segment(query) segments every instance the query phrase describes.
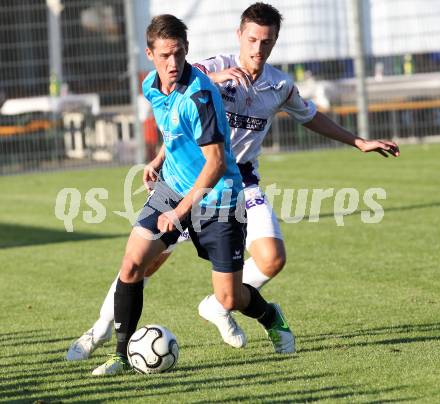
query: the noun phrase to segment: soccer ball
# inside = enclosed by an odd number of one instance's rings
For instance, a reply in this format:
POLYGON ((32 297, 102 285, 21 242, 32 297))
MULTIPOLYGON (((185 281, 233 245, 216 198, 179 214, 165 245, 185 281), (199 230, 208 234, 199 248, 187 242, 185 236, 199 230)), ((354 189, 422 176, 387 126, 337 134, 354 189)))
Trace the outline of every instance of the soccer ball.
POLYGON ((165 372, 173 368, 177 362, 179 353, 179 347, 175 336, 165 327, 158 325, 146 325, 135 332, 130 339, 127 348, 127 354, 130 365, 138 372, 143 374, 165 372))

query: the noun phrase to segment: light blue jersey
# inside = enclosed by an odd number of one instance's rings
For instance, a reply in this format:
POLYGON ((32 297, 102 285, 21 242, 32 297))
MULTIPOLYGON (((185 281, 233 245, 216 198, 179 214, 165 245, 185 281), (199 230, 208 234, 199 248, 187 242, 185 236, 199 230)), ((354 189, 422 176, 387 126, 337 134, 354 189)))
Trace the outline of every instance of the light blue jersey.
POLYGON ((213 143, 224 142, 225 156, 227 168, 225 173, 209 194, 200 202, 200 206, 209 207, 227 208, 236 206, 238 193, 242 190, 242 179, 231 150, 230 139, 230 130, 219 91, 206 75, 186 62, 182 76, 176 84, 175 90, 167 96, 160 91, 160 79, 155 69, 146 77, 142 85, 144 95, 151 104, 157 125, 162 133, 165 146, 166 156, 162 171, 165 182, 175 191, 184 196, 191 190, 206 161, 200 147, 213 143))

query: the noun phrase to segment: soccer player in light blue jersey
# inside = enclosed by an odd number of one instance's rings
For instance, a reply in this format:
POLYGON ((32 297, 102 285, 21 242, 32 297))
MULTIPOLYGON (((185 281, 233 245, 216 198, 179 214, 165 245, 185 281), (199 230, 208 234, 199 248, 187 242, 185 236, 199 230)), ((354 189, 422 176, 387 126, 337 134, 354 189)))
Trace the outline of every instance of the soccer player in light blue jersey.
POLYGON ((155 167, 151 166, 150 179, 154 170, 161 170, 159 176, 154 175, 154 191, 148 199, 129 237, 116 286, 114 310, 117 341, 116 354, 93 371, 93 375, 110 375, 122 373, 130 369, 127 359, 127 344, 136 327, 142 312, 144 270, 170 245, 175 244, 183 229, 187 228, 199 256, 210 261, 212 265, 212 280, 215 297, 227 310, 239 310, 242 314, 258 320, 264 327, 276 350, 281 346, 294 345, 294 338, 278 305, 267 303, 256 288, 242 282, 246 225, 240 218, 240 200, 239 195, 242 190, 242 178, 231 151, 228 123, 219 92, 207 76, 186 62, 188 47, 185 24, 176 17, 167 14, 154 17, 147 30, 147 55, 156 67, 143 82, 143 92, 152 105, 155 118, 164 140, 163 158, 155 167))

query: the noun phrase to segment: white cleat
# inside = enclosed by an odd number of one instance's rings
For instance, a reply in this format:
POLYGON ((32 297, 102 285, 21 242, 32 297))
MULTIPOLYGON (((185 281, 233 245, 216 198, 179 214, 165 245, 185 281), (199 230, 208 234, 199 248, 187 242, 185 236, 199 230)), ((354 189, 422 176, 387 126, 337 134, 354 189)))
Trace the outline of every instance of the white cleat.
POLYGON ((210 296, 206 296, 200 303, 198 307, 199 315, 206 320, 214 324, 219 330, 224 342, 236 348, 241 348, 245 346, 247 341, 244 332, 236 322, 231 313, 227 311, 221 312, 215 307, 211 307, 213 306, 210 300, 210 296))
POLYGON ((112 331, 112 327, 109 328, 104 335, 100 337, 96 337, 94 334, 94 329, 92 328, 82 335, 82 336, 72 343, 66 355, 66 359, 69 361, 75 361, 84 360, 88 359, 95 350, 111 339, 112 331))

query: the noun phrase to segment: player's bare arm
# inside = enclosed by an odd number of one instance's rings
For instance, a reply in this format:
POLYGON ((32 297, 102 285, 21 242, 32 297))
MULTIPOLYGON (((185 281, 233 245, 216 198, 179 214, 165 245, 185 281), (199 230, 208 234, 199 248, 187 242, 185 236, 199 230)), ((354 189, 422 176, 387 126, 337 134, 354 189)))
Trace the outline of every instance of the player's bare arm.
POLYGON ((315 132, 324 136, 355 147, 364 152, 369 152, 373 151, 377 152, 383 156, 388 158, 388 154, 397 157, 400 155, 399 147, 396 143, 388 140, 366 140, 353 134, 349 131, 340 126, 324 114, 317 112, 313 119, 302 125, 305 127, 315 132))
POLYGON ((162 214, 158 219, 158 229, 163 232, 172 231, 175 227, 175 220, 181 220, 190 212, 193 205, 198 203, 203 198, 206 189, 212 189, 223 175, 226 169, 226 165, 224 151, 224 146, 223 142, 202 146, 201 149, 206 161, 202 170, 197 178, 191 191, 187 194, 173 211, 162 214))
POLYGON ((238 67, 233 67, 216 72, 207 73, 209 77, 216 83, 222 83, 230 80, 234 81, 238 85, 243 85, 246 89, 249 85, 250 79, 247 73, 242 69, 238 67))
POLYGON ((150 191, 152 190, 153 183, 157 181, 157 174, 160 170, 165 160, 165 148, 163 144, 161 149, 155 158, 149 163, 145 166, 143 174, 143 182, 146 188, 150 191))

